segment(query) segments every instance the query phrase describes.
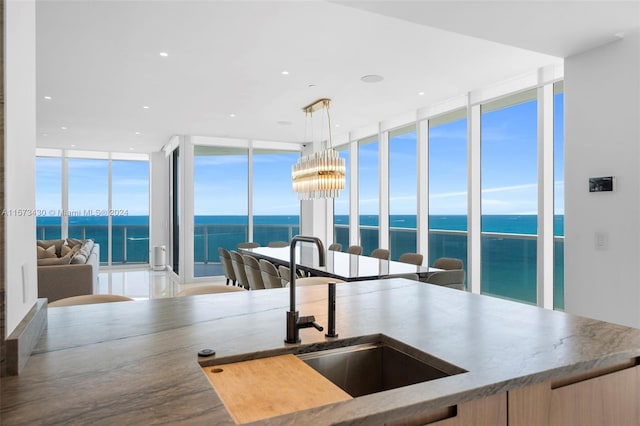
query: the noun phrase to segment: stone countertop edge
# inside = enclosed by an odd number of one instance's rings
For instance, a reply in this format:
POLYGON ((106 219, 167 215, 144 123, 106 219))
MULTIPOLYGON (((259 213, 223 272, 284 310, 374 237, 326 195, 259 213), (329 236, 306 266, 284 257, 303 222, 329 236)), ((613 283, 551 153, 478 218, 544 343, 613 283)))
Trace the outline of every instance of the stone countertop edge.
MULTIPOLYGON (((283 344, 289 289, 270 290, 68 307, 49 309, 49 327, 20 376, 3 378, 0 413, 4 424, 55 423, 73 422, 82 423, 139 422, 195 424, 234 424, 231 418, 200 368, 199 361, 204 365, 296 350, 301 346, 283 344), (197 358, 197 351, 212 344, 218 352, 214 361, 197 358)), ((468 371, 464 373, 260 421, 254 424, 365 424, 378 423, 499 393, 515 388, 640 357, 640 330, 518 303, 402 279, 342 283, 337 288, 337 330, 342 341, 380 334, 388 336, 468 371)), ((326 324, 326 286, 297 288, 300 315, 314 315, 321 324, 326 324)), ((301 331, 302 345, 324 344, 324 334, 311 329, 301 331)))

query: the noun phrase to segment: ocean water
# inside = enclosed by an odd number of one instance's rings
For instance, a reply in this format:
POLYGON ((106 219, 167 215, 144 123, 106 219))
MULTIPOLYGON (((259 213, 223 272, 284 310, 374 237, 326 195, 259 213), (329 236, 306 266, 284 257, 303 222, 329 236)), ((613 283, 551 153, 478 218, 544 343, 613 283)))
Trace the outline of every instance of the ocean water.
MULTIPOLYGON (((537 215, 484 215, 482 219, 482 288, 484 293, 535 304, 536 294, 537 252, 535 236, 537 232, 537 215)), ((219 263, 217 248, 235 249, 237 243, 247 240, 247 216, 196 216, 194 222, 194 254, 196 264, 219 263)), ((112 222, 113 264, 149 263, 149 216, 114 216, 112 222)), ((429 264, 439 257, 457 257, 467 264, 467 217, 463 215, 431 215, 429 219, 430 236, 429 243, 429 264)), ((287 241, 299 233, 299 216, 254 216, 254 231, 253 240, 264 246, 270 241, 287 241)), ((395 215, 390 217, 390 249, 392 259, 396 259, 404 252, 416 252, 416 215, 395 215)), ((101 244, 101 262, 107 263, 107 218, 103 216, 71 216, 69 220, 69 236, 73 238, 91 238, 101 244)), ((360 220, 360 231, 363 253, 367 254, 378 247, 378 215, 361 215, 360 220)), ((560 237, 555 243, 555 306, 563 309, 564 242, 560 237)), ((37 239, 60 239, 61 217, 47 216, 37 218, 37 239)), ((337 215, 335 219, 335 242, 340 242, 345 250, 348 245, 348 216, 337 215)), ((564 217, 558 214, 555 218, 555 236, 564 236, 564 217)))

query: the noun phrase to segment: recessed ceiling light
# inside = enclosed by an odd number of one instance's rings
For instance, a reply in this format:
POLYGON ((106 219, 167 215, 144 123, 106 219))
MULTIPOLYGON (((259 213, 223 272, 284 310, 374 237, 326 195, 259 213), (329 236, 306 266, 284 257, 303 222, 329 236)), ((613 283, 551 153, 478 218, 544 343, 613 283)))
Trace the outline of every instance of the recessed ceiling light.
POLYGON ((291 121, 287 121, 283 120, 281 121, 277 121, 277 124, 284 126, 288 126, 293 124, 292 123, 291 121))
POLYGON ((140 135, 141 133, 137 131, 136 130, 135 135, 140 135))
POLYGON ((61 130, 65 130, 69 129, 65 126, 61 126, 61 128, 60 126, 61 130))
POLYGON ((149 109, 150 107, 146 105, 145 105, 141 108, 145 109, 149 109))
POLYGON ((48 136, 48 134, 46 133, 42 133, 43 138, 44 137, 48 136))
POLYGON ((230 116, 229 117, 233 118, 236 117, 236 114, 232 113, 228 115, 230 116))
POLYGON ((377 83, 383 81, 384 77, 383 77, 379 75, 366 75, 361 77, 361 81, 368 83, 377 83))
POLYGON ((71 147, 76 147, 76 144, 71 144, 71 147))
POLYGON ((132 151, 135 149, 132 147, 130 147, 129 150, 132 151))
POLYGON ((289 72, 287 70, 283 70, 281 73, 283 75, 289 75, 289 72))
POLYGON ((162 57, 168 57, 168 53, 166 52, 161 52, 158 54, 162 57))
POLYGON ((335 124, 335 127, 338 128, 340 127, 340 124, 335 124))
POLYGON ((44 99, 47 100, 52 100, 52 97, 50 96, 44 96, 44 99))
POLYGON ((426 93, 424 92, 420 91, 422 92, 418 92, 419 97, 420 96, 422 96, 426 93))

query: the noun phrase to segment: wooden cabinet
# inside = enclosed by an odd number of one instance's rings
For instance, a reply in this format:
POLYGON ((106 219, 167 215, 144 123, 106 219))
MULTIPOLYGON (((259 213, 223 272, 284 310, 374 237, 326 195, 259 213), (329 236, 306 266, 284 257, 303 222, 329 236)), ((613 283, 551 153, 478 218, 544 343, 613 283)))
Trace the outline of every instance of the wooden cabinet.
POLYGON ((508 426, 533 426, 538 425, 559 426, 575 425, 586 426, 595 425, 640 426, 640 367, 634 359, 629 362, 557 380, 549 381, 525 387, 508 392, 508 426))
POLYGON ((507 396, 505 392, 487 397, 459 404, 458 405, 428 412, 418 415, 393 421, 388 421, 384 423, 389 426, 414 426, 418 425, 441 426, 461 426, 465 425, 484 426, 506 426, 507 422, 507 396))

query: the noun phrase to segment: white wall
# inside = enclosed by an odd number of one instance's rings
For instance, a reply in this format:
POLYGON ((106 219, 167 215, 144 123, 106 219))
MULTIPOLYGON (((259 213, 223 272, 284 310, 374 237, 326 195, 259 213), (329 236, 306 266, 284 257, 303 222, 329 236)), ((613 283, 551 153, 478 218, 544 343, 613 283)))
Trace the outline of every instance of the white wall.
POLYGON ((37 296, 37 282, 35 240, 35 216, 27 211, 35 209, 35 152, 36 130, 35 28, 35 0, 10 0, 5 2, 5 126, 5 206, 6 210, 5 225, 5 258, 3 262, 5 268, 6 284, 6 307, 7 311, 6 334, 10 334, 35 303, 37 296), (27 210, 26 215, 18 215, 17 209, 27 210))
POLYGON ((636 30, 619 41, 566 59, 565 67, 565 307, 567 312, 640 328, 640 75, 640 36, 636 30), (614 191, 609 193, 588 193, 588 177, 615 176, 614 191), (596 232, 605 235, 605 248, 597 249, 595 245, 596 232))
MULTIPOLYGON (((150 179, 151 189, 150 212, 150 245, 151 255, 149 259, 152 266, 154 261, 154 247, 163 245, 169 248, 170 241, 169 236, 169 208, 170 204, 169 195, 169 160, 163 151, 150 153, 150 179)), ((165 261, 168 261, 168 252, 165 252, 165 261)))

